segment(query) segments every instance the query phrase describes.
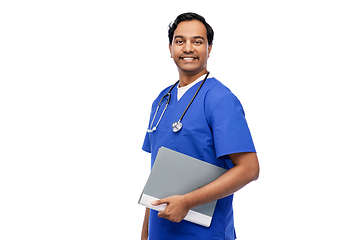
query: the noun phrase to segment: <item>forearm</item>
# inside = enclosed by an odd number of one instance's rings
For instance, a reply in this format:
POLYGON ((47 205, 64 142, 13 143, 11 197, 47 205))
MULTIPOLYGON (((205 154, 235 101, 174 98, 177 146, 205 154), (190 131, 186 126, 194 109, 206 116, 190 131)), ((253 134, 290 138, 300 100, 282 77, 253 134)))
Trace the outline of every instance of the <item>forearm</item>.
POLYGON ((148 208, 146 208, 144 219, 142 230, 141 237, 142 240, 147 240, 148 238, 148 226, 150 213, 150 209, 148 208))
POLYGON ((250 182, 257 179, 259 174, 259 166, 256 153, 238 153, 230 155, 230 158, 235 166, 229 170, 216 180, 194 191, 184 195, 178 195, 172 196, 152 202, 153 205, 159 205, 165 203, 168 205, 165 210, 159 212, 158 216, 174 222, 180 222, 187 214, 190 209, 196 206, 217 200, 232 194, 240 189, 250 182))
POLYGON ((245 153, 240 156, 238 155, 230 157, 233 161, 235 166, 229 170, 219 178, 205 186, 201 188, 187 194, 183 196, 190 209, 196 206, 220 199, 224 197, 228 196, 234 193, 246 185, 250 182, 256 180, 258 177, 259 171, 259 167, 257 158, 255 153, 245 153))

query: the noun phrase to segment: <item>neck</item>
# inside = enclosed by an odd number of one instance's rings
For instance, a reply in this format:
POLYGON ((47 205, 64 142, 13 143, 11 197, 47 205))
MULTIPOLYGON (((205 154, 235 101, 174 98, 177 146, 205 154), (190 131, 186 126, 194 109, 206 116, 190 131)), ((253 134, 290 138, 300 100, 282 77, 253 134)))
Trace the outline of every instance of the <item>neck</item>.
POLYGON ((196 80, 201 76, 207 73, 207 69, 205 67, 203 70, 196 74, 191 74, 181 73, 180 71, 179 76, 180 74, 179 78, 180 80, 179 87, 183 87, 188 85, 195 81, 196 80))

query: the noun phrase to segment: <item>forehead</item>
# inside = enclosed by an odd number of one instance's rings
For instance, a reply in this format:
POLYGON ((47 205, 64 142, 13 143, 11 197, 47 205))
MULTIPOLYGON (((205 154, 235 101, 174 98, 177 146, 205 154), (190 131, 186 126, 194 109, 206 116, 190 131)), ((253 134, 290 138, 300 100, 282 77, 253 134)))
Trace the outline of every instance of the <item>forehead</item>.
POLYGON ((197 20, 192 20, 190 21, 184 21, 178 24, 177 28, 176 28, 174 33, 174 37, 180 35, 184 37, 190 38, 195 36, 199 36, 205 38, 203 39, 207 39, 207 35, 206 28, 204 24, 197 20))

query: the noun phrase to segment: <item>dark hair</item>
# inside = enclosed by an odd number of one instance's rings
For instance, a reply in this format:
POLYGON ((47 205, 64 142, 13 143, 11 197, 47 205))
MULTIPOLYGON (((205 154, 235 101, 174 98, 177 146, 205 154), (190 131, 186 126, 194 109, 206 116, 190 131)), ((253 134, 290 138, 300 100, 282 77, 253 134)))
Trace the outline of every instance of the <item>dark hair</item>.
POLYGON ((212 28, 205 20, 205 18, 195 13, 190 12, 186 13, 180 14, 173 23, 170 23, 168 32, 169 42, 171 45, 172 43, 173 37, 176 27, 177 29, 178 24, 184 21, 186 21, 197 20, 201 22, 205 25, 207 33, 207 38, 209 45, 212 45, 213 40, 214 36, 214 32, 212 28))

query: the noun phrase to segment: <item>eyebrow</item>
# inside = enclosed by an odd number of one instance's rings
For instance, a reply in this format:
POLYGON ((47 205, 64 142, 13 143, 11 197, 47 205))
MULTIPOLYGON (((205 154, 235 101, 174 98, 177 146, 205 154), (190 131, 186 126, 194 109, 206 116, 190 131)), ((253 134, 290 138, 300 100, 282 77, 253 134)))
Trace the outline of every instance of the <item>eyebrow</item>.
MULTIPOLYGON (((198 39, 199 38, 205 41, 204 37, 200 36, 194 36, 190 38, 194 39, 198 39)), ((174 38, 174 39, 179 38, 184 38, 184 36, 180 35, 176 35, 174 38)))

